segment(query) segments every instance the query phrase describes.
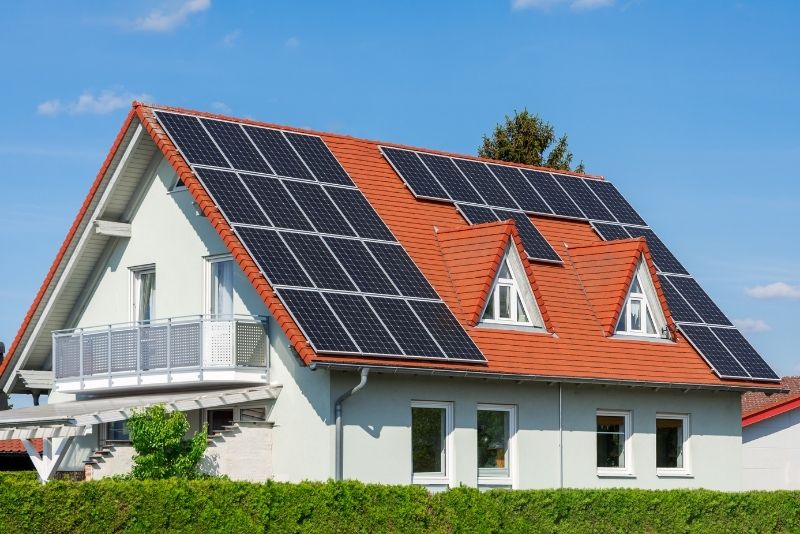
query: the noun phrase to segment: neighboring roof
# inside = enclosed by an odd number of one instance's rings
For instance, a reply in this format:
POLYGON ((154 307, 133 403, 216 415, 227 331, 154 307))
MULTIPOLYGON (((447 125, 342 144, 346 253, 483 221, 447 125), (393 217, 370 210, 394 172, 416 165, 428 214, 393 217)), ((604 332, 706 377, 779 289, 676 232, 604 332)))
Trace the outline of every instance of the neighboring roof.
MULTIPOLYGON (((460 229, 471 235, 472 230, 452 205, 415 198, 378 149, 378 145, 411 148, 404 146, 239 119, 175 108, 135 104, 54 264, 20 330, 10 352, 15 350, 43 296, 83 215, 121 141, 123 134, 134 119, 138 119, 185 185, 202 213, 207 217, 304 363, 387 366, 514 376, 533 376, 543 379, 595 380, 613 382, 660 384, 671 386, 729 387, 767 389, 780 387, 772 384, 719 378, 679 332, 674 333, 676 343, 655 343, 646 341, 612 339, 605 334, 586 292, 578 268, 568 260, 563 265, 526 262, 530 280, 551 335, 474 327, 474 305, 462 310, 461 296, 473 292, 472 303, 491 281, 487 273, 478 274, 485 279, 472 288, 460 285, 453 276, 454 268, 466 265, 470 260, 457 260, 451 267, 454 251, 442 246, 442 234, 460 229), (385 358, 316 354, 268 282, 154 116, 153 109, 162 109, 319 135, 327 145, 448 306, 461 320, 463 326, 487 358, 487 365, 468 365, 457 362, 430 362, 385 358)), ((603 243, 587 221, 531 216, 532 221, 551 245, 566 260, 572 250, 603 243)), ((488 266, 495 260, 499 245, 488 236, 489 249, 476 261, 488 266)), ((621 280, 629 275, 626 267, 609 275, 621 280)), ((4 373, 11 358, 6 358, 0 369, 4 373)), ((659 284, 651 263, 648 259, 655 283, 659 284)), ((458 157, 481 160, 471 156, 458 157)))
POLYGON ((663 310, 668 318, 668 309, 650 253, 644 238, 631 239, 603 242, 568 249, 569 255, 573 262, 592 309, 606 336, 613 335, 618 318, 623 306, 640 260, 644 257, 663 310))
MULTIPOLYGON (((0 440, 0 455, 17 454, 27 455, 27 452, 21 440, 17 439, 10 439, 6 440, 0 440)), ((32 440, 37 452, 42 453, 42 438, 36 438, 32 440)))
POLYGON ((785 393, 776 393, 769 395, 759 392, 748 392, 743 395, 741 400, 742 412, 742 425, 747 426, 792 410, 800 408, 800 376, 789 376, 781 378, 781 386, 789 392, 785 393))

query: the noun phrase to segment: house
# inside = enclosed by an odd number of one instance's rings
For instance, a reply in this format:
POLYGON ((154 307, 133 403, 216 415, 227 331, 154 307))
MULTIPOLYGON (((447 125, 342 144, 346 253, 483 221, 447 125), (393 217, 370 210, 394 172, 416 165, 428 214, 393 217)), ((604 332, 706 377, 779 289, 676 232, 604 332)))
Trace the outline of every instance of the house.
POLYGON ((764 490, 800 490, 800 376, 782 377, 781 383, 787 392, 768 395, 764 393, 750 392, 742 395, 743 484, 745 489, 764 490))
POLYGON ((462 484, 490 488, 611 487, 740 489, 742 460, 740 398, 743 392, 783 390, 776 375, 612 184, 600 177, 524 166, 135 102, 0 369, 5 392, 29 391, 28 378, 50 393, 47 405, 0 412, 0 438, 44 438, 45 452, 32 458, 43 481, 58 471, 85 468, 88 477, 99 478, 129 470, 132 456, 124 423, 134 409, 160 403, 186 413, 194 430, 207 422, 213 435, 202 469, 236 479, 301 481, 348 478, 377 483, 421 484, 433 491, 462 484))
MULTIPOLYGON (((23 442, 17 438, 10 440, 0 440, 0 471, 12 471, 33 470, 34 468, 29 455, 23 442)), ((33 448, 36 454, 42 454, 42 443, 41 439, 33 439, 30 444, 33 448)))

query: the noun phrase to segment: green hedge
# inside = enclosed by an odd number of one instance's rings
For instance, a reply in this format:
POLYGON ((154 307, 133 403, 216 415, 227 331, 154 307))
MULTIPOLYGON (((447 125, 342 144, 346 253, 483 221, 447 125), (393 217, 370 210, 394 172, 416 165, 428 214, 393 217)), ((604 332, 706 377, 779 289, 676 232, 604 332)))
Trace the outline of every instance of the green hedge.
POLYGON ((131 481, 111 480, 81 483, 56 481, 43 486, 28 475, 0 475, 0 532, 148 532, 555 532, 800 532, 800 492, 721 493, 712 491, 572 490, 491 491, 482 493, 473 489, 461 488, 433 495, 418 487, 367 485, 355 482, 335 483, 277 483, 255 484, 220 480, 176 481, 131 481))

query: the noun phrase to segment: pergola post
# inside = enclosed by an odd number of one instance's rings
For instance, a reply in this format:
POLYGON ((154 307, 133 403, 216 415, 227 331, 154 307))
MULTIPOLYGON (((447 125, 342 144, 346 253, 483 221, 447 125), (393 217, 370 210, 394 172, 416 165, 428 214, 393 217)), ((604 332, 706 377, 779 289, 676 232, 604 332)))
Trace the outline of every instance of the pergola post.
POLYGON ((57 470, 64 457, 67 450, 73 439, 73 436, 59 438, 47 437, 42 438, 43 446, 42 454, 39 454, 30 438, 23 438, 21 440, 37 472, 39 480, 42 484, 47 482, 57 470), (53 442, 54 438, 56 441, 55 445, 53 442))

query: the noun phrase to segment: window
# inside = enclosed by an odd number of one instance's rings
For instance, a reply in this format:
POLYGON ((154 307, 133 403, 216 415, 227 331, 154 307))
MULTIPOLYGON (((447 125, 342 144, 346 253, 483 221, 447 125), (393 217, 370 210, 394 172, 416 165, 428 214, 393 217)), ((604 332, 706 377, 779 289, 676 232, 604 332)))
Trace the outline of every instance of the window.
POLYGON ((617 334, 651 337, 662 337, 662 333, 666 332, 666 321, 645 263, 640 261, 621 312, 615 329, 617 334))
POLYGON ((512 406, 490 405, 478 405, 477 418, 477 448, 478 470, 478 484, 484 486, 491 485, 496 486, 500 485, 514 487, 513 476, 514 450, 516 430, 516 409, 512 406))
POLYGON ((106 424, 105 431, 105 441, 115 443, 125 443, 130 442, 130 438, 125 420, 108 423, 106 424))
POLYGON ((233 315, 233 287, 234 265, 233 261, 230 256, 208 258, 209 274, 209 278, 208 311, 211 316, 224 317, 229 317, 233 315))
POLYGON ((413 402, 411 409, 411 424, 412 482, 416 484, 433 485, 450 485, 450 478, 452 471, 448 464, 452 461, 451 433, 452 429, 452 407, 451 403, 433 402, 413 402))
POLYGON ((597 411, 597 469, 598 475, 615 476, 632 476, 632 469, 631 422, 630 412, 597 411))
POLYGON ((543 321, 540 314, 533 294, 528 284, 524 268, 516 252, 509 247, 499 268, 491 291, 487 299, 482 316, 482 322, 486 323, 505 324, 543 328, 543 321))
POLYGON ((133 278, 132 321, 149 322, 155 318, 155 306, 156 274, 154 265, 148 267, 136 268, 132 269, 133 278))
POLYGON ((687 415, 658 414, 656 420, 656 466, 658 475, 689 476, 689 419, 687 415))

